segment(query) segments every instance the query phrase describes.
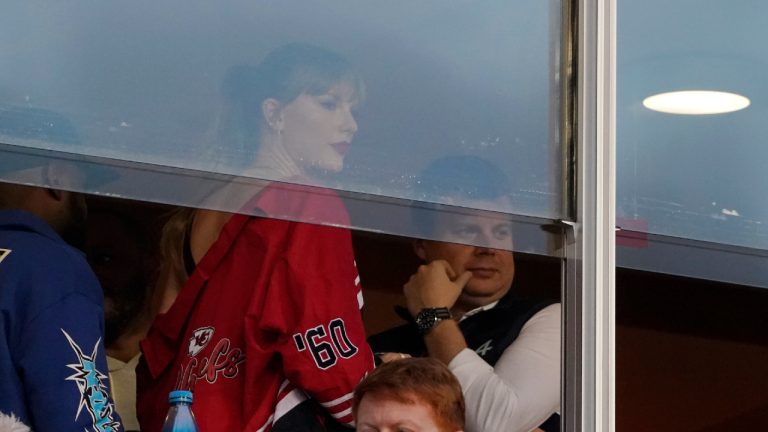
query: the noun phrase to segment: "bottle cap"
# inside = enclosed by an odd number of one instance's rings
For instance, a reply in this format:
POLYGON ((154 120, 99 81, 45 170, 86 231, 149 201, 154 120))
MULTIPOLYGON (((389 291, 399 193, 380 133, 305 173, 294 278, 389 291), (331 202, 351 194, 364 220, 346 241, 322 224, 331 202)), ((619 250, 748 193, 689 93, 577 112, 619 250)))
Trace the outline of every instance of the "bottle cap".
POLYGON ((174 390, 169 393, 169 401, 171 404, 180 402, 193 403, 193 395, 191 391, 185 390, 174 390))

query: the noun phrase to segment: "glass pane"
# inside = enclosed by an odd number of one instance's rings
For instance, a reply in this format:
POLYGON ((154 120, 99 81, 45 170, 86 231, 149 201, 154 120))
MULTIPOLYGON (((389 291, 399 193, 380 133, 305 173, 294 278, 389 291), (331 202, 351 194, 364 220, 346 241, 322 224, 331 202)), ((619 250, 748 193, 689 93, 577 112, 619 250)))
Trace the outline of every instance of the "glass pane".
POLYGON ((763 77, 768 55, 761 43, 768 34, 765 24, 768 4, 755 0, 726 2, 618 0, 617 49, 617 220, 616 323, 616 428, 623 431, 648 430, 704 431, 761 429, 766 421, 768 375, 758 372, 768 357, 765 321, 768 289, 768 203, 763 192, 768 186, 765 101, 768 91, 763 77))
MULTIPOLYGON (((119 6, 89 2, 13 2, 4 6, 0 22, 0 136, 3 168, 0 178, 13 182, 47 185, 45 177, 26 167, 55 159, 71 161, 85 178, 58 186, 104 195, 237 212, 257 212, 245 204, 268 183, 297 196, 325 196, 330 188, 344 199, 352 222, 322 214, 305 214, 284 206, 269 212, 269 216, 349 226, 401 235, 442 236, 414 227, 411 203, 417 212, 459 214, 478 208, 483 219, 494 220, 516 214, 512 221, 521 227, 520 248, 534 253, 559 254, 558 240, 540 227, 562 217, 562 154, 557 136, 559 112, 556 77, 559 69, 560 7, 559 1, 485 2, 346 2, 158 2, 142 0, 119 6), (472 156, 491 163, 505 178, 505 199, 487 199, 476 192, 424 188, 424 171, 435 161, 451 156, 472 156), (319 188, 293 188, 297 184, 319 188)), ((439 176, 425 183, 470 184, 475 174, 458 166, 437 171, 439 176)), ((483 238, 462 241, 491 244, 483 238)))
POLYGON ((768 130, 766 100, 768 92, 763 75, 768 59, 768 53, 761 44, 768 34, 765 24, 768 4, 758 0, 706 3, 689 0, 672 2, 653 0, 644 2, 620 1, 618 21, 617 180, 619 225, 630 230, 764 250, 768 248, 768 203, 762 191, 768 189, 766 134, 768 130), (645 98, 664 93, 682 91, 714 91, 731 93, 748 99, 749 105, 740 109, 740 105, 729 106, 715 94, 700 100, 701 94, 677 94, 678 110, 671 106, 656 106, 645 98), (702 114, 709 103, 717 113, 702 114))

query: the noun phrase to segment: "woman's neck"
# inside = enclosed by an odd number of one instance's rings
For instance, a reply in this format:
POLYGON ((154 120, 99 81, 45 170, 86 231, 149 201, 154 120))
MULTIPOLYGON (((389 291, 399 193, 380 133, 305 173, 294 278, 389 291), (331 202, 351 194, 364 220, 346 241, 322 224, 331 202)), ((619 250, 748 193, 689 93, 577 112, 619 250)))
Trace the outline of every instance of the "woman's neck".
POLYGON ((282 145, 280 136, 275 134, 269 134, 264 136, 257 152, 253 166, 245 171, 243 175, 270 180, 283 180, 295 177, 303 176, 303 171, 287 153, 282 145))

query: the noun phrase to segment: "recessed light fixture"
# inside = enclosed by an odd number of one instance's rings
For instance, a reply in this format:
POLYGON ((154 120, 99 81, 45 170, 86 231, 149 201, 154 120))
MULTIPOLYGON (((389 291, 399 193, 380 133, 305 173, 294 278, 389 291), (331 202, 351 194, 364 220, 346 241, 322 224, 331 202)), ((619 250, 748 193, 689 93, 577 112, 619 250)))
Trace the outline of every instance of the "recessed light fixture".
POLYGON ((695 91, 680 91, 657 94, 649 97, 643 100, 643 105, 647 108, 656 111, 673 114, 693 115, 719 114, 737 111, 745 108, 750 105, 750 100, 742 95, 726 92, 697 90, 695 91))

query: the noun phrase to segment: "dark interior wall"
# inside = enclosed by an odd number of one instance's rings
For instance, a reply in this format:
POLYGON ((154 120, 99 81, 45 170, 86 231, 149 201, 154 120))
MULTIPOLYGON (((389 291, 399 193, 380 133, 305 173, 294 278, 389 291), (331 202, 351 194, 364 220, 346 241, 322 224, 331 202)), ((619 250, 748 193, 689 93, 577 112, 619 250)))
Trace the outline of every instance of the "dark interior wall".
POLYGON ((616 390, 616 422, 618 431, 696 431, 765 430, 768 423, 768 290, 623 269, 618 269, 616 280, 617 289, 616 390))

